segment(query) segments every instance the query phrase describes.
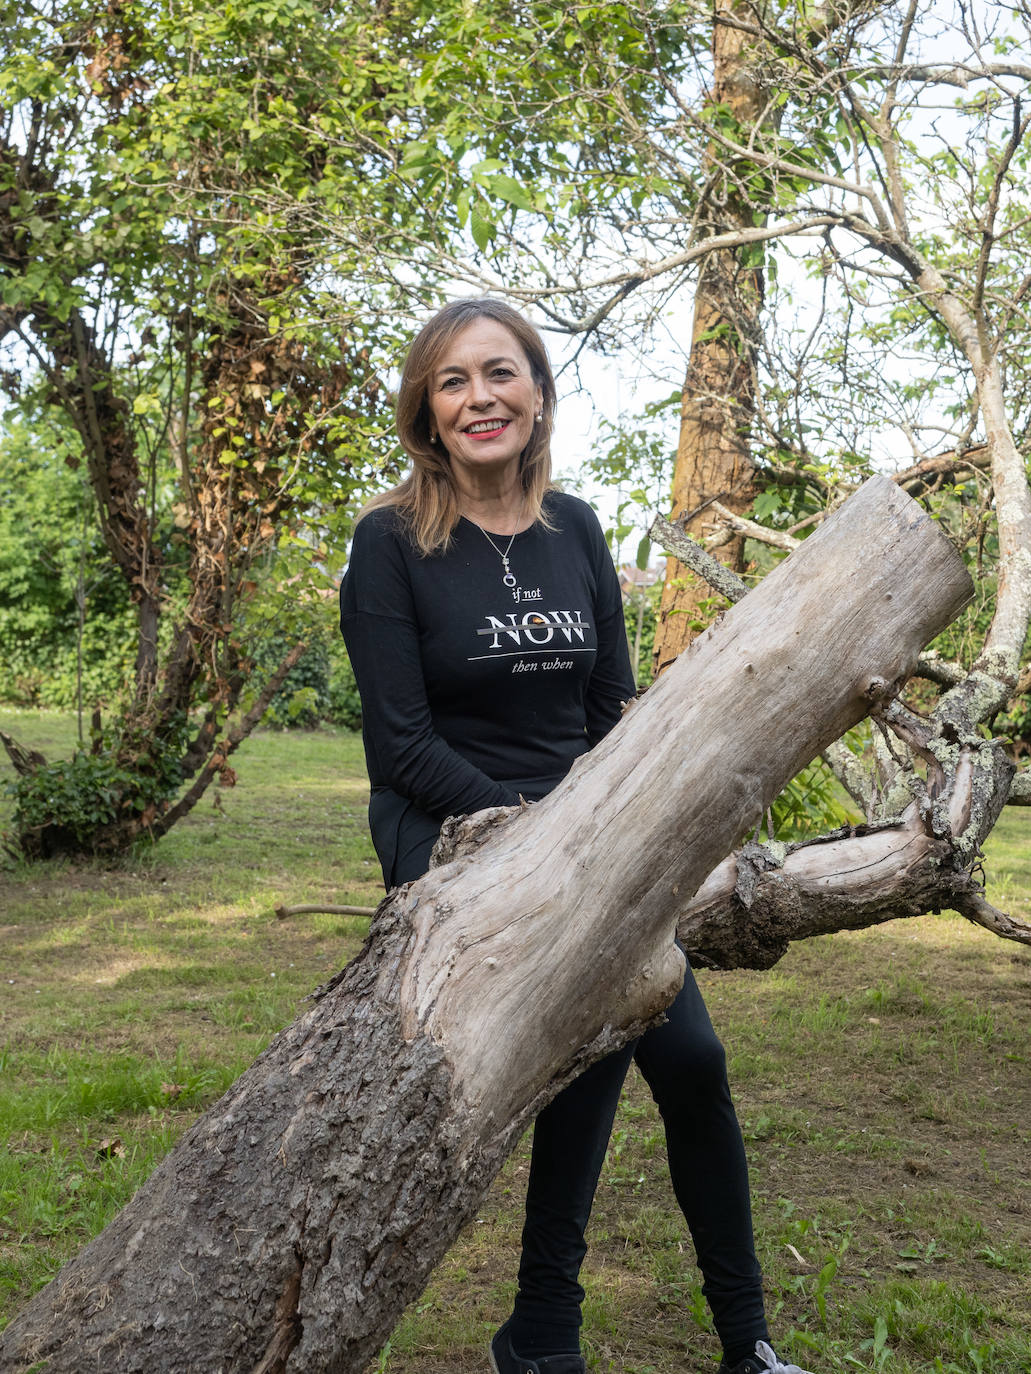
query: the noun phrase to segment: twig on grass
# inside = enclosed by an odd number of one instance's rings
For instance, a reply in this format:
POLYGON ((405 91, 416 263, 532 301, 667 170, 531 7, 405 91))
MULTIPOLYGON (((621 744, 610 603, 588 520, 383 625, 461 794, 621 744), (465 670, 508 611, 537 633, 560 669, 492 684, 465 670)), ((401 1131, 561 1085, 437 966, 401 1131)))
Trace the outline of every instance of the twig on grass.
POLYGON ((376 912, 376 907, 369 907, 345 905, 300 904, 291 906, 277 906, 274 910, 275 916, 281 920, 291 916, 302 914, 361 915, 370 917, 376 912))

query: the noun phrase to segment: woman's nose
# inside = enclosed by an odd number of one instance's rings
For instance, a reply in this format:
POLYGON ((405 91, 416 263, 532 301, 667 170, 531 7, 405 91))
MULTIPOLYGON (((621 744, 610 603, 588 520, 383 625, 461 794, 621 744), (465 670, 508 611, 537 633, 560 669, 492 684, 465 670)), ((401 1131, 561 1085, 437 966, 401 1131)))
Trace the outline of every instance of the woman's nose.
POLYGON ((490 405, 493 399, 492 392, 487 378, 474 374, 470 380, 468 402, 474 406, 490 405))

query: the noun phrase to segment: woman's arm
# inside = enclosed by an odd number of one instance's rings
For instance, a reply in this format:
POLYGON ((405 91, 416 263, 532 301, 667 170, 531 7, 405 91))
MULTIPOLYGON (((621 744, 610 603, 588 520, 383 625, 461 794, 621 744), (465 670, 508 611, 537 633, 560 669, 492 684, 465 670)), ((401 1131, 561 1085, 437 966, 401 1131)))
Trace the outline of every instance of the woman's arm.
POLYGON ((458 754, 434 729, 425 686, 419 646, 419 633, 408 567, 394 520, 388 512, 367 517, 357 525, 347 572, 341 588, 341 627, 362 700, 364 738, 371 783, 389 787, 439 821, 449 815, 466 814, 492 806, 518 804, 518 796, 458 754))
POLYGON ((626 703, 636 696, 637 690, 631 667, 621 592, 616 571, 597 518, 590 512, 590 536, 597 580, 596 617, 598 648, 585 702, 587 734, 592 747, 618 723, 626 703))

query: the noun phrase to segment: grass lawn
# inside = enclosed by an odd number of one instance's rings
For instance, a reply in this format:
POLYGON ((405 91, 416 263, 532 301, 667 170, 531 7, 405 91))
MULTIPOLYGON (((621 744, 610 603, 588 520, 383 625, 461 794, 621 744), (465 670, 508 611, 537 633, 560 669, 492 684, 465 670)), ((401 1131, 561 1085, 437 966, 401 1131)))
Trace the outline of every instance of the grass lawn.
MULTIPOLYGON (((751 1163, 756 1229, 773 1328, 780 1351, 813 1371, 869 1369, 901 1374, 1031 1374, 1031 949, 1001 940, 947 913, 795 945, 772 972, 699 975, 726 1047, 751 1163)), ((302 998, 352 956, 365 936, 365 918, 306 915, 278 921, 273 908, 283 901, 375 905, 382 893, 365 823, 367 791, 359 739, 345 733, 258 734, 237 753, 238 786, 214 792, 155 849, 122 864, 16 866, 0 875, 0 1325, 120 1208, 175 1139, 299 1010, 302 998)), ((718 1357, 688 1236, 669 1187, 661 1128, 647 1093, 635 1077, 624 1094, 592 1220, 583 1347, 591 1370, 643 1374, 703 1374, 718 1357)), ((456 1374, 486 1370, 485 1342, 511 1301, 528 1152, 525 1139, 424 1293, 402 1320, 374 1369, 392 1374, 456 1374)), ((994 904, 1031 920, 1031 811, 1010 808, 992 836, 985 863, 994 904)), ((71 746, 73 722, 63 717, 0 711, 0 728, 47 754, 71 746)), ((0 798, 0 830, 10 811, 0 798)))

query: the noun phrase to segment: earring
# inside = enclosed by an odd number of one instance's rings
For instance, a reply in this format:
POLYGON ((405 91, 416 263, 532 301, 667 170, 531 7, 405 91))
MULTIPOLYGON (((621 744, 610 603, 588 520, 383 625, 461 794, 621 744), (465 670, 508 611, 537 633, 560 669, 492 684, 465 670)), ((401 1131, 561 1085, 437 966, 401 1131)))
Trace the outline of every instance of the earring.
POLYGON ((540 422, 543 417, 542 413, 539 413, 534 416, 535 422, 540 422))
POLYGON ((437 431, 431 430, 430 435, 430 440, 431 444, 436 444, 438 441, 438 436, 437 431))

